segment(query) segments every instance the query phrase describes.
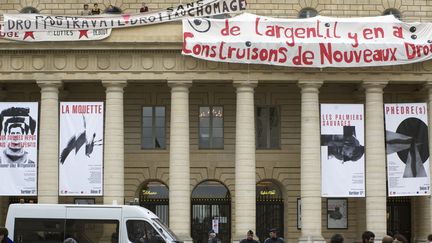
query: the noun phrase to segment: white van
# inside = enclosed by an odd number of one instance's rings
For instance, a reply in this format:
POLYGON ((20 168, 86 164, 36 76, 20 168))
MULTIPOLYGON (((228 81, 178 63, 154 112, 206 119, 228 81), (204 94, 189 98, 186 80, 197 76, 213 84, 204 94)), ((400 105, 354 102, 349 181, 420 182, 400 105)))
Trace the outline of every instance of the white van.
POLYGON ((61 243, 66 242, 89 243, 175 243, 180 242, 173 232, 161 222, 155 214, 148 210, 139 206, 123 205, 78 205, 56 204, 11 204, 7 213, 6 226, 9 231, 9 236, 15 243, 35 243, 44 242, 61 243))

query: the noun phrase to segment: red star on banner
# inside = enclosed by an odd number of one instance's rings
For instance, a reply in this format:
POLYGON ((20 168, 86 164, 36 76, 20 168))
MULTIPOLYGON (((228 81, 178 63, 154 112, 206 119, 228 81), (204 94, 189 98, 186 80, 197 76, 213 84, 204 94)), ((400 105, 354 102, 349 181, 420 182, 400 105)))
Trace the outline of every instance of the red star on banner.
POLYGON ((31 37, 34 41, 34 38, 35 40, 34 33, 33 31, 27 31, 29 32, 25 32, 23 39, 24 41, 27 37, 31 37))
POLYGON ((87 34, 88 30, 79 30, 80 33, 79 38, 80 39, 82 38, 80 37, 86 36, 84 37, 88 38, 88 32, 87 34))
POLYGON ((129 22, 130 15, 122 15, 123 19, 124 19, 126 24, 130 23, 129 22))

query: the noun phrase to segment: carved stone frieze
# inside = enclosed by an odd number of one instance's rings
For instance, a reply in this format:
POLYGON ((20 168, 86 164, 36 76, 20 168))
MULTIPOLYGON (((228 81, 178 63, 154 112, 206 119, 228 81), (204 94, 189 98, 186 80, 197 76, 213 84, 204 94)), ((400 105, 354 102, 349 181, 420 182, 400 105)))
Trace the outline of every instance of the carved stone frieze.
POLYGON ((121 54, 119 58, 119 64, 120 68, 124 70, 128 70, 132 67, 133 63, 133 55, 127 54, 121 54))
POLYGON ((11 68, 15 70, 19 70, 23 69, 24 65, 24 57, 22 56, 13 56, 15 57, 11 57, 11 68))
POLYGON ((68 64, 67 61, 67 56, 65 55, 58 55, 54 56, 54 67, 59 70, 61 70, 65 69, 68 64))
POLYGON ((46 60, 44 56, 33 56, 32 59, 32 67, 37 70, 40 70, 44 68, 45 66, 45 64, 46 60))
POLYGON ((154 59, 153 57, 145 56, 143 55, 141 59, 141 66, 146 70, 152 69, 154 65, 154 59))
POLYGON ((325 81, 350 82, 364 80, 377 74, 383 74, 390 77, 390 82, 420 82, 431 79, 432 71, 432 62, 428 61, 415 64, 392 66, 361 68, 326 68, 320 69, 312 68, 277 67, 268 65, 229 63, 207 61, 181 55, 179 50, 136 50, 132 51, 112 50, 83 50, 79 51, 51 50, 37 51, 25 50, 19 51, 15 50, 11 51, 3 50, 0 54, 0 79, 7 80, 14 80, 18 79, 27 80, 35 79, 46 74, 55 74, 66 73, 58 77, 73 80, 82 80, 84 75, 86 80, 98 80, 109 78, 113 73, 120 76, 124 79, 136 80, 149 79, 158 80, 156 79, 166 80, 176 75, 180 75, 187 80, 198 79, 218 79, 233 80, 239 77, 244 77, 245 73, 249 76, 262 81, 268 80, 295 81, 309 74, 317 74, 325 81), (145 77, 139 72, 146 71, 145 77), (196 75, 203 72, 209 75, 196 75))
POLYGON ((97 67, 102 70, 104 70, 108 69, 111 65, 111 57, 108 55, 103 55, 101 54, 97 56, 97 67))
POLYGON ((77 56, 75 59, 75 67, 80 70, 84 70, 84 69, 88 68, 89 64, 89 56, 77 56))

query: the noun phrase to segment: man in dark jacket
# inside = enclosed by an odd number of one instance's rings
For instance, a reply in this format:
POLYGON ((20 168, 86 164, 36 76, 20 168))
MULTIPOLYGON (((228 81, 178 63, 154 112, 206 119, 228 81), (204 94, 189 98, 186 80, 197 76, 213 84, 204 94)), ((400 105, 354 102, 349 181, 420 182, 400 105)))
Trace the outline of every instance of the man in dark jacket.
POLYGON ((246 239, 241 240, 240 243, 259 243, 258 241, 254 239, 254 234, 252 230, 250 230, 247 232, 247 236, 246 239))
POLYGON ((216 234, 214 230, 210 230, 209 235, 208 243, 221 243, 221 240, 220 239, 216 237, 216 234))
POLYGON ((277 236, 277 230, 274 228, 269 230, 269 235, 270 237, 265 240, 264 243, 285 243, 283 238, 277 236))

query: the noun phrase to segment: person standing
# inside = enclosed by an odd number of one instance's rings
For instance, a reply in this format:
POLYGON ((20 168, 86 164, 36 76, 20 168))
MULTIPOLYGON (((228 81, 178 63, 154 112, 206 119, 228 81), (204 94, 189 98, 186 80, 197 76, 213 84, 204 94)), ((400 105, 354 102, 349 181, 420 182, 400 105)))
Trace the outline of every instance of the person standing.
POLYGON ((283 238, 277 236, 277 229, 273 228, 269 230, 269 238, 268 238, 263 242, 266 243, 285 243, 283 238))
POLYGON ((81 15, 84 16, 85 16, 91 15, 91 10, 89 8, 88 4, 84 4, 83 6, 83 10, 81 11, 81 15))
POLYGON ((246 239, 243 239, 239 242, 242 243, 259 243, 258 241, 254 239, 254 234, 252 230, 249 230, 247 233, 246 239))
POLYGON ((334 234, 331 238, 330 243, 343 243, 344 241, 344 237, 340 234, 334 234))
POLYGON ((209 233, 208 243, 221 243, 221 240, 220 239, 216 237, 216 234, 214 230, 210 230, 209 233))
POLYGON ((383 243, 393 243, 393 238, 390 236, 387 235, 383 237, 382 242, 383 243))
POLYGON ((373 232, 369 231, 365 231, 362 235, 362 243, 374 243, 374 240, 375 236, 373 232))
POLYGON ((394 241, 392 242, 397 243, 408 243, 408 240, 401 234, 398 233, 394 235, 394 241))
POLYGON ((99 7, 98 8, 98 3, 94 3, 93 6, 92 11, 91 9, 91 14, 94 15, 99 15, 101 11, 99 7))
POLYGON ((145 2, 142 2, 142 7, 140 9, 140 13, 148 12, 149 11, 148 7, 147 7, 145 2))
POLYGON ((12 243, 13 241, 8 238, 8 232, 7 228, 3 227, 0 227, 0 243, 12 243))

